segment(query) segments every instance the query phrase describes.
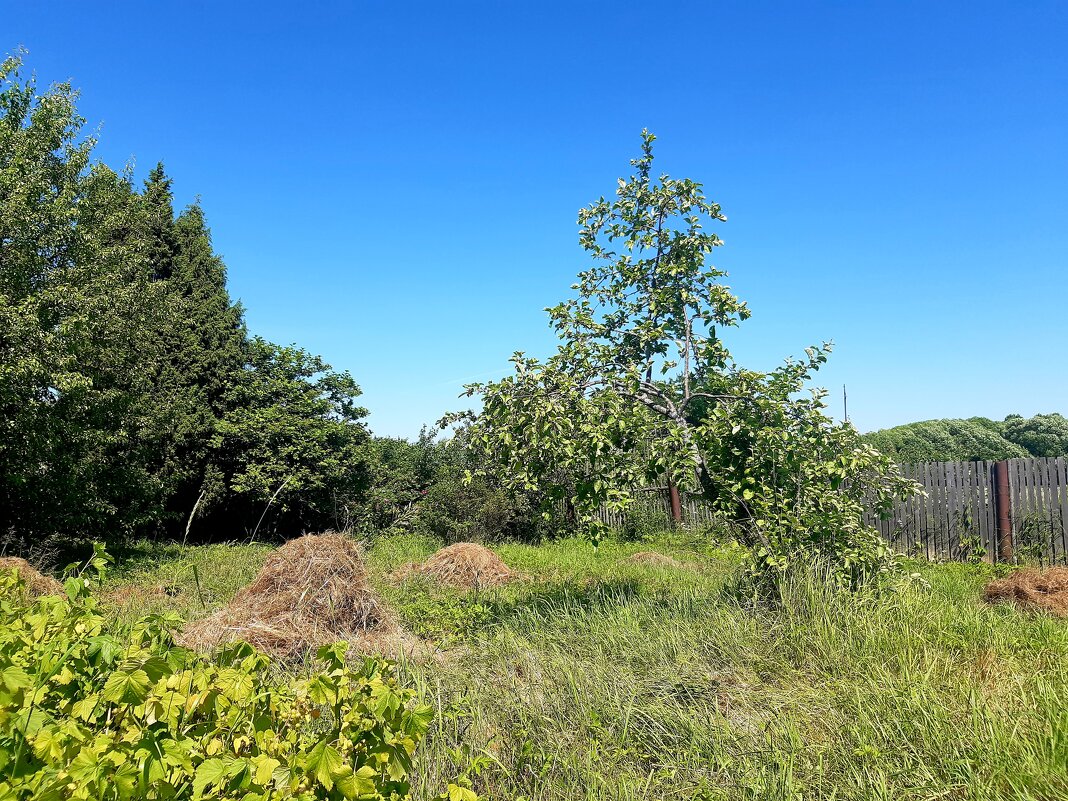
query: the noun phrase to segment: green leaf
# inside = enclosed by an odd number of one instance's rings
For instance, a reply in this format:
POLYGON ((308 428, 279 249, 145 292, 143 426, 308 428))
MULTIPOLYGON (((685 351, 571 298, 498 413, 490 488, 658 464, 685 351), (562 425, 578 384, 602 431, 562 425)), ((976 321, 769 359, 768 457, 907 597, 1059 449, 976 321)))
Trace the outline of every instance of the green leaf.
POLYGON ((8 689, 14 692, 19 689, 31 687, 33 685, 33 681, 29 675, 20 667, 11 664, 0 673, 0 682, 8 689))
POLYGON ((373 778, 378 775, 370 766, 364 765, 354 773, 348 767, 335 779, 337 788, 346 799, 358 799, 362 797, 375 797, 378 791, 373 778))
POLYGON ((265 754, 258 754, 250 759, 253 769, 253 780, 257 785, 264 786, 272 779, 274 772, 281 764, 279 761, 265 754))
POLYGON ((211 758, 202 762, 195 772, 193 783, 194 799, 199 799, 203 797, 204 791, 207 787, 216 785, 223 781, 227 776, 229 764, 221 758, 211 758))
POLYGON ((448 801, 478 801, 478 797, 476 793, 469 788, 458 785, 450 782, 447 786, 448 801))
POLYGON ((312 775, 328 790, 332 789, 335 780, 335 776, 343 773, 345 767, 344 762, 339 752, 328 741, 322 740, 308 754, 306 765, 307 771, 312 775))
POLYGON ((135 704, 143 703, 148 695, 150 683, 148 675, 141 668, 130 672, 120 670, 114 671, 105 684, 102 694, 103 699, 112 703, 135 704))

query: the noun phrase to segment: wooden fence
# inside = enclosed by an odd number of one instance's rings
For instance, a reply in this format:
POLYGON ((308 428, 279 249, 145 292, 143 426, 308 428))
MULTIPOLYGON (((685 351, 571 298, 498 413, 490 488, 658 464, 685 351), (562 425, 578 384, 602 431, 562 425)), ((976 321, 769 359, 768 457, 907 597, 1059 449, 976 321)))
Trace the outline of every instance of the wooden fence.
POLYGON ((973 558, 996 561, 1000 558, 1015 558, 1043 563, 1068 563, 1068 460, 1061 458, 1019 458, 998 463, 994 462, 937 462, 901 466, 903 474, 921 485, 926 493, 897 504, 889 518, 881 520, 870 514, 867 521, 879 529, 883 536, 904 553, 935 559, 959 560, 973 558), (995 476, 998 469, 1005 470, 1007 478, 1008 501, 1006 505, 1007 542, 999 541, 998 498, 995 476))
MULTIPOLYGON (((899 550, 911 556, 953 560, 981 559, 988 561, 1013 558, 1048 564, 1068 564, 1068 458, 1022 458, 998 462, 937 462, 901 466, 902 473, 922 486, 925 493, 898 503, 885 520, 869 512, 866 520, 899 550), (1007 503, 999 510, 996 471, 1003 470, 1007 476, 1007 503), (1001 510, 1006 516, 998 523, 1001 510)), ((628 514, 661 521, 666 527, 674 524, 667 487, 642 488, 628 514)), ((681 495, 682 526, 693 528, 713 522, 714 514, 700 497, 681 495)), ((627 520, 624 514, 601 510, 597 518, 613 528, 623 528, 627 520)))
MULTIPOLYGON (((669 491, 666 486, 641 488, 637 490, 635 499, 626 513, 611 511, 603 508, 595 515, 596 519, 615 529, 621 529, 625 527, 628 515, 635 519, 649 519, 664 528, 671 528, 675 523, 672 514, 669 491)), ((696 528, 712 523, 715 517, 710 505, 698 496, 680 493, 681 525, 687 528, 696 528)))

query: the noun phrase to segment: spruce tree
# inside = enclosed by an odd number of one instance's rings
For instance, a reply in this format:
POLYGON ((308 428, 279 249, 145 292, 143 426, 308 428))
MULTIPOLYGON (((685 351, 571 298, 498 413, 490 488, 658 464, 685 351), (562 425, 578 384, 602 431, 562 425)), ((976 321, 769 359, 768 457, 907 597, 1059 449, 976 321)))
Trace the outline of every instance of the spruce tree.
POLYGON ((151 277, 156 280, 166 280, 172 276, 178 248, 176 240, 173 202, 172 181, 165 173, 163 163, 159 162, 151 172, 145 182, 142 199, 145 215, 144 220, 146 240, 147 257, 152 269, 151 277))
POLYGON ((156 431, 156 473, 166 501, 161 525, 173 532, 183 524, 195 507, 201 515, 222 497, 226 485, 211 446, 219 419, 226 411, 224 395, 243 364, 246 337, 241 307, 231 301, 226 285, 226 267, 213 250, 210 235, 200 203, 195 203, 174 218, 172 183, 160 163, 150 173, 141 196, 145 246, 152 279, 163 285, 177 312, 156 333, 166 355, 156 366, 155 393, 159 407, 169 410, 156 431))
POLYGON ((178 401, 183 413, 183 424, 176 433, 182 445, 178 450, 182 479, 174 488, 169 507, 176 516, 185 517, 200 502, 198 509, 203 514, 222 500, 225 492, 225 478, 212 442, 220 420, 228 410, 226 399, 246 360, 247 338, 241 305, 233 302, 227 289, 225 265, 213 250, 210 233, 201 206, 195 203, 183 211, 175 223, 176 254, 173 273, 167 284, 183 306, 183 316, 176 337, 176 361, 180 364, 181 396, 178 401))

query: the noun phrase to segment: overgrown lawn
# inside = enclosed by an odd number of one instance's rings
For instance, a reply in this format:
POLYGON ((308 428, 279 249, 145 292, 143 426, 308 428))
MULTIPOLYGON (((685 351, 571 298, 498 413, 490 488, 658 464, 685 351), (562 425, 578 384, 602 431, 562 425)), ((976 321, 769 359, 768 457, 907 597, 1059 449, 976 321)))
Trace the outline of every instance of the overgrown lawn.
MULTIPOLYGON (((812 578, 794 581, 777 605, 752 603, 734 589, 738 552, 668 535, 641 544, 609 542, 596 551, 585 541, 567 540, 538 546, 504 545, 497 551, 523 579, 498 590, 464 593, 419 580, 394 583, 386 575, 404 562, 425 559, 440 543, 412 537, 378 538, 367 551, 374 584, 411 630, 439 646, 432 658, 403 666, 406 676, 439 712, 416 763, 422 787, 437 788, 460 771, 469 770, 477 790, 488 798, 565 799, 1060 799, 1068 796, 1068 622, 981 603, 978 593, 992 569, 970 565, 917 565, 931 588, 915 584, 879 595, 831 596, 812 578), (682 568, 631 565, 626 558, 641 549, 674 556, 682 568)), ((218 605, 254 575, 268 549, 254 545, 180 549, 125 564, 112 581, 173 588, 151 602, 195 617, 218 605)))

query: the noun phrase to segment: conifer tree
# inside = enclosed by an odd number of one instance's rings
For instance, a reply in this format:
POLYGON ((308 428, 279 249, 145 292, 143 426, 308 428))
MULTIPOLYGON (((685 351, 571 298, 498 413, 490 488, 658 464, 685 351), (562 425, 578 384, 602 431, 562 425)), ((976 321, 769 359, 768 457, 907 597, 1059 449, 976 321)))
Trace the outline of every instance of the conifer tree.
POLYGON ((171 277, 174 270, 174 262, 178 249, 176 240, 173 202, 172 181, 165 173, 163 163, 159 162, 151 172, 145 182, 142 198, 145 214, 144 222, 146 231, 148 261, 152 269, 152 278, 156 280, 165 280, 171 277))

